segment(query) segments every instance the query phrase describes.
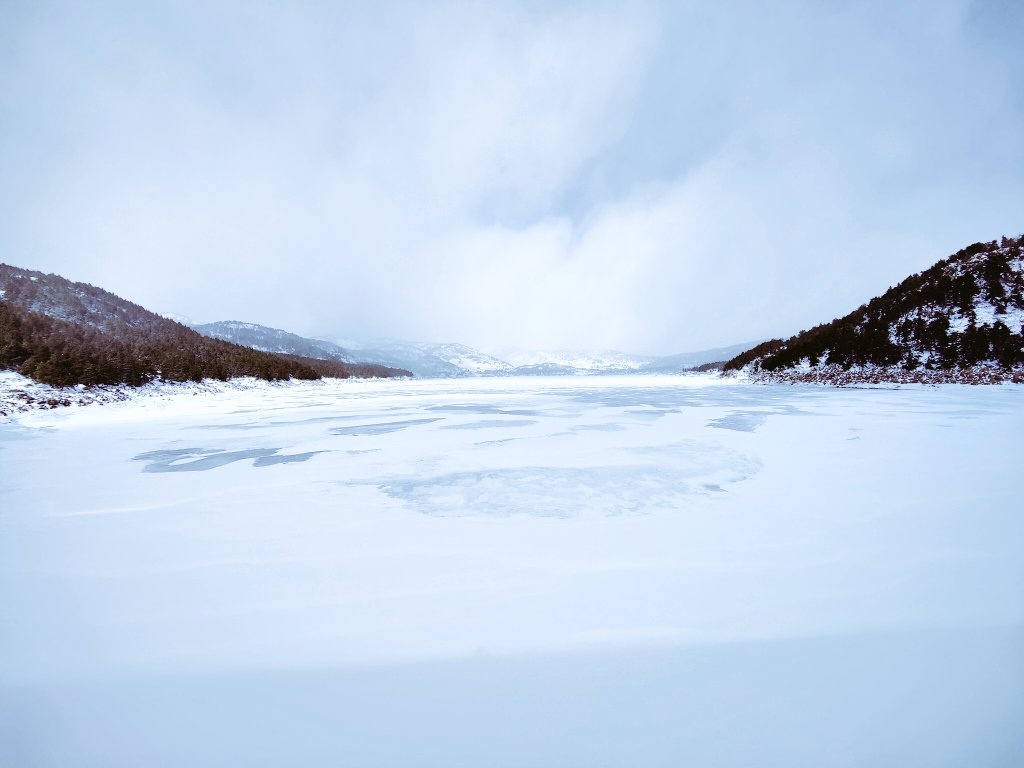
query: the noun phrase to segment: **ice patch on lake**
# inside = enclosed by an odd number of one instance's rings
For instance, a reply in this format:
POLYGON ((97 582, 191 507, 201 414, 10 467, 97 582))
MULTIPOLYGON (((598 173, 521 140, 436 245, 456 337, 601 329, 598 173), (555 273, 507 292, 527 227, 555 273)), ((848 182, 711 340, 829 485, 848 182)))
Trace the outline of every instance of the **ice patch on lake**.
POLYGON ((222 467, 235 462, 254 459, 252 466, 261 467, 306 461, 321 451, 314 451, 303 453, 278 455, 279 448, 227 451, 218 449, 188 448, 151 451, 134 456, 131 460, 147 462, 143 468, 143 472, 181 472, 206 471, 222 467))
POLYGON ((712 490, 723 492, 722 486, 745 479, 756 471, 756 463, 741 457, 721 453, 716 462, 713 451, 693 456, 692 465, 664 467, 646 465, 575 468, 527 467, 479 472, 458 472, 431 478, 390 479, 380 486, 391 496, 409 503, 417 512, 437 516, 509 516, 519 514, 541 517, 569 518, 584 515, 612 516, 660 512, 681 513, 687 508, 688 497, 712 490))
POLYGON ((750 411, 737 411, 713 420, 708 423, 708 426, 721 429, 728 429, 747 432, 753 432, 767 420, 768 414, 764 412, 750 411))
POLYGON ((382 435, 394 432, 402 431, 415 426, 432 423, 441 420, 437 418, 426 418, 400 421, 365 424, 331 428, 333 434, 353 436, 362 435, 382 435))

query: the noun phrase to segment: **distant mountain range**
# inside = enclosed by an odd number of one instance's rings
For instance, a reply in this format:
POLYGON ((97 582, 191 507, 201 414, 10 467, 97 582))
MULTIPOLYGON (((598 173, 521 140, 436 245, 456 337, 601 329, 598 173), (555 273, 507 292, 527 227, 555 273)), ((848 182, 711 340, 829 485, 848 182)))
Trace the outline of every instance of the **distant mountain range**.
POLYGON ((914 275, 845 316, 784 339, 769 340, 728 360, 725 370, 745 369, 759 377, 768 379, 840 382, 869 380, 986 381, 1011 379, 1024 381, 1024 237, 1002 238, 1000 242, 976 243, 914 275))
POLYGON ((631 355, 619 352, 573 352, 557 351, 517 353, 502 359, 461 344, 395 342, 353 349, 325 340, 301 337, 281 330, 235 320, 191 326, 204 335, 241 344, 264 351, 294 354, 343 361, 359 360, 412 371, 417 377, 440 378, 471 376, 619 374, 632 373, 677 373, 707 363, 724 361, 750 347, 753 343, 663 357, 631 355))
POLYGON ((274 354, 208 337, 95 286, 71 281, 59 276, 0 264, 0 370, 13 370, 47 384, 62 386, 77 384, 119 384, 140 385, 154 380, 181 381, 252 376, 269 380, 300 378, 412 375, 407 371, 289 353, 274 354))

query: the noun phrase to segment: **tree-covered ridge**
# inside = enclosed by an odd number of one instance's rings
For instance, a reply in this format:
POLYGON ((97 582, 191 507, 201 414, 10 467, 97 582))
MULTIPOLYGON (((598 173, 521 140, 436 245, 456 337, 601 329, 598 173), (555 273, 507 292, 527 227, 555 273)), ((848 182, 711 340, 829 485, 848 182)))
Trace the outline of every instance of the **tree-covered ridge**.
POLYGON ((75 384, 126 384, 137 386, 156 379, 171 381, 197 381, 207 378, 225 380, 243 375, 270 380, 330 377, 408 375, 408 372, 376 366, 357 365, 273 354, 206 337, 181 324, 162 317, 106 291, 84 283, 74 283, 63 278, 0 264, 0 369, 12 369, 44 383, 60 386, 75 384))
POLYGON ((990 364, 1007 370, 1024 364, 1024 236, 971 245, 920 273, 916 274, 849 314, 786 339, 769 340, 731 359, 724 370, 735 370, 750 365, 753 370, 770 372, 797 367, 837 366, 845 370, 855 367, 876 366, 907 370, 952 370, 990 364))

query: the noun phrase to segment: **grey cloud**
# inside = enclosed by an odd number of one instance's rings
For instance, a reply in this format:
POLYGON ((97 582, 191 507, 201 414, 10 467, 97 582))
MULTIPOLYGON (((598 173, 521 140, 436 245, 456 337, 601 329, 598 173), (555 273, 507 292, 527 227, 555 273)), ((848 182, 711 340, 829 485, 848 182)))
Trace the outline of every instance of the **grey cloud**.
POLYGON ((787 332, 833 317, 970 241, 1018 233, 1024 201, 1024 58, 1008 30, 1023 21, 1013 5, 948 1, 909 6, 883 3, 577 4, 373 4, 36 4, 5 9, 0 81, 0 242, 7 261, 99 284, 147 306, 204 320, 241 318, 311 334, 456 340, 482 347, 611 347, 665 353, 787 332))

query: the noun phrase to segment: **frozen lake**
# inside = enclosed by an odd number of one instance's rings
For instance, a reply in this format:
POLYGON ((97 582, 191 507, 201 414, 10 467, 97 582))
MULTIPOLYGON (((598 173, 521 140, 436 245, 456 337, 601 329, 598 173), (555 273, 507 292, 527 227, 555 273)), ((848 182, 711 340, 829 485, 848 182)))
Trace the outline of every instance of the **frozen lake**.
POLYGON ((322 383, 27 414, 0 427, 0 766, 61 766, 1016 766, 1024 764, 1024 386, 851 389, 751 385, 707 377, 595 377, 322 383))

